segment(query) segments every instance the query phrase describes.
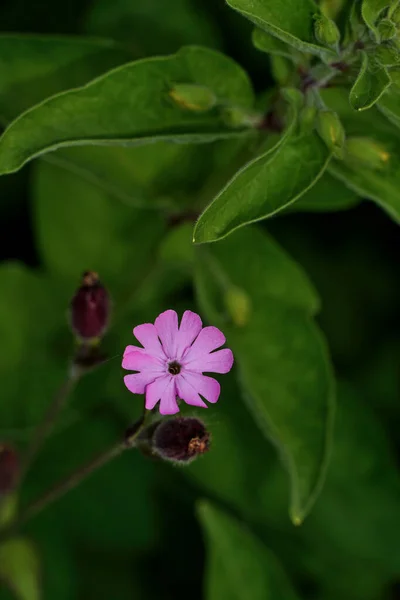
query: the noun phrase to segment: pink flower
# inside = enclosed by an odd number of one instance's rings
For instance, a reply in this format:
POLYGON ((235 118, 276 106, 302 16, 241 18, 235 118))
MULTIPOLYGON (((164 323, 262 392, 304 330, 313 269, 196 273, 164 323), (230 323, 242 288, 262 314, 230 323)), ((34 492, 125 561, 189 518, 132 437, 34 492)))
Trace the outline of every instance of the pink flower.
POLYGON ((233 365, 233 355, 231 349, 223 349, 215 351, 225 343, 225 337, 221 331, 214 326, 202 327, 202 321, 198 315, 190 311, 184 312, 179 328, 177 312, 168 309, 157 317, 154 324, 147 323, 134 327, 133 334, 144 347, 127 346, 124 353, 122 368, 138 372, 124 376, 125 386, 133 393, 146 395, 145 409, 152 410, 160 400, 160 414, 169 415, 179 412, 177 397, 184 400, 189 405, 208 408, 200 395, 211 403, 217 402, 220 394, 220 384, 213 378, 204 375, 203 372, 228 373, 233 365))

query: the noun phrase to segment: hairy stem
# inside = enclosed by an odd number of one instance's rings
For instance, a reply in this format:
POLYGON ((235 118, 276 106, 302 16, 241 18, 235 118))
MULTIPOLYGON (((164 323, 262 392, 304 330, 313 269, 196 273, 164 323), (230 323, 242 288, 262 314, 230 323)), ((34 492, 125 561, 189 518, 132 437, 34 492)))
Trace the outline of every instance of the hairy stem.
POLYGON ((46 508, 62 497, 68 492, 76 487, 89 476, 121 454, 125 450, 135 446, 137 438, 142 431, 146 423, 146 418, 149 413, 147 410, 129 430, 129 434, 123 441, 119 441, 104 451, 76 470, 63 480, 51 488, 26 508, 12 525, 2 533, 1 538, 6 537, 18 530, 20 526, 40 513, 46 508))

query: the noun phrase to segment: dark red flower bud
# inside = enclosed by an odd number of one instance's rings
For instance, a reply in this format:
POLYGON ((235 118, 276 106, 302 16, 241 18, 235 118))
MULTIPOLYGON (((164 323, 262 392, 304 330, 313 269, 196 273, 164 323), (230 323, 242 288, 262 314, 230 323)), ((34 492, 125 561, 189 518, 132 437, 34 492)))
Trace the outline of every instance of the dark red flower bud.
POLYGON ((14 489, 18 481, 20 470, 20 463, 19 458, 14 448, 8 445, 0 443, 0 498, 9 493, 14 489))
POLYGON ((108 325, 110 313, 110 302, 109 295, 107 291, 100 281, 96 272, 88 271, 83 274, 81 285, 75 294, 71 302, 71 325, 75 334, 80 340, 85 341, 94 340, 101 337, 105 332, 108 325))
POLYGON ((204 423, 198 419, 193 417, 179 417, 161 421, 155 430, 152 439, 152 443, 153 451, 162 458, 169 461, 181 464, 190 462, 198 456, 208 451, 210 447, 210 434, 206 429, 204 423))

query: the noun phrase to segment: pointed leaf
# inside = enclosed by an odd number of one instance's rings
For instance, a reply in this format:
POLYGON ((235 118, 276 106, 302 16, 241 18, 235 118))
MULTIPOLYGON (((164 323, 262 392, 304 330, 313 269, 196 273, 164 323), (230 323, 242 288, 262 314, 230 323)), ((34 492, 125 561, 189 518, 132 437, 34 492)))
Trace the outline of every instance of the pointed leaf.
POLYGON ((330 159, 330 152, 315 131, 311 129, 299 132, 296 129, 295 109, 293 109, 292 121, 280 143, 243 167, 209 205, 201 215, 194 229, 194 243, 212 242, 223 238, 242 226, 270 217, 292 204, 314 185, 324 171, 330 159))
POLYGON ((131 59, 129 53, 115 43, 107 40, 101 40, 78 38, 8 34, 2 34, 0 38, 0 71, 1 75, 0 98, 0 117, 2 124, 7 123, 29 108, 48 97, 72 88, 84 85, 90 80, 115 67, 131 59))
POLYGON ((380 98, 391 83, 387 70, 376 62, 372 57, 368 57, 367 53, 363 53, 362 65, 358 76, 350 92, 349 100, 352 107, 357 110, 365 110, 371 108, 380 98))
POLYGON ((311 0, 227 0, 228 5, 242 14, 256 25, 274 36, 304 52, 310 52, 324 57, 335 55, 331 51, 317 44, 314 34, 314 17, 319 14, 317 5, 311 0))
POLYGON ((240 600, 246 598, 253 600, 295 600, 296 596, 281 566, 273 554, 242 524, 220 509, 207 502, 201 502, 198 509, 199 518, 206 534, 207 556, 207 562, 205 578, 205 600, 240 600))
POLYGON ((291 517, 295 523, 301 522, 311 507, 322 486, 325 474, 331 434, 333 386, 331 371, 325 345, 317 328, 310 318, 318 308, 318 299, 302 271, 267 237, 253 227, 236 233, 218 244, 198 249, 196 288, 201 308, 210 321, 223 327, 229 346, 233 349, 247 403, 258 425, 277 446, 289 473, 291 482, 291 517), (250 298, 251 310, 247 324, 238 327, 227 321, 224 299, 229 286, 234 286, 244 291, 250 298))
POLYGON ((382 11, 390 5, 390 0, 363 0, 361 7, 361 13, 364 20, 367 26, 373 31, 375 38, 378 43, 380 42, 380 36, 376 23, 382 11))
POLYGON ((29 541, 22 537, 18 537, 9 540, 0 546, 0 579, 6 583, 14 593, 18 600, 40 600, 39 562, 35 549, 29 541))
POLYGON ((147 59, 127 64, 108 73, 85 86, 53 97, 29 110, 11 124, 0 139, 0 173, 8 173, 17 170, 30 159, 62 146, 79 145, 135 145, 158 140, 189 142, 203 142, 241 134, 248 127, 233 128, 226 124, 221 107, 200 114, 181 107, 170 98, 169 93, 176 82, 197 84, 207 87, 214 93, 218 104, 239 106, 243 109, 249 109, 253 102, 253 94, 247 75, 237 64, 222 54, 198 47, 186 47, 173 56, 147 59))

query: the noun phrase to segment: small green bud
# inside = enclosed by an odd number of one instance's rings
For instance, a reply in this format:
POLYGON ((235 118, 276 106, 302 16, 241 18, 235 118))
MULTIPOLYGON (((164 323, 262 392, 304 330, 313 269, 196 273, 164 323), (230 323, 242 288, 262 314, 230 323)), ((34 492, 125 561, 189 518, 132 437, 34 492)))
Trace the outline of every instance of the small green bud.
POLYGON ((169 91, 169 95, 177 105, 184 109, 196 112, 204 112, 213 108, 216 103, 216 96, 210 89, 204 86, 195 84, 177 84, 169 91))
POLYGON ((342 9, 345 3, 345 0, 321 0, 320 7, 321 12, 327 17, 331 19, 335 19, 338 15, 342 9))
POLYGON ((323 110, 318 112, 317 119, 317 130, 320 136, 330 150, 331 149, 335 157, 339 158, 343 158, 344 156, 345 132, 342 124, 336 112, 328 110, 323 110))
POLYGON ((397 34, 397 27, 395 23, 389 19, 382 19, 379 23, 377 27, 380 37, 381 41, 387 41, 393 39, 397 34))
POLYGON ((319 43, 337 49, 338 42, 340 41, 340 33, 334 21, 323 15, 318 15, 315 21, 314 26, 314 30, 315 36, 319 43))
POLYGON ((235 128, 250 127, 258 127, 262 123, 263 119, 263 115, 252 113, 245 109, 238 107, 225 107, 222 112, 222 117, 227 126, 235 128))
POLYGON ((251 300, 247 293, 243 290, 237 287, 231 286, 225 294, 224 300, 226 308, 234 324, 240 327, 245 326, 249 320, 251 312, 251 300))
POLYGON ((275 81, 282 86, 286 86, 288 83, 293 72, 293 65, 291 61, 284 57, 279 55, 271 55, 270 60, 272 75, 275 81))
POLYGON ((385 67, 391 67, 400 65, 400 52, 394 45, 386 46, 380 45, 376 50, 375 55, 376 59, 379 63, 385 67))
POLYGON ((361 166, 367 167, 374 170, 379 170, 384 168, 388 163, 390 159, 390 154, 383 145, 369 138, 363 137, 350 137, 346 143, 346 157, 349 161, 361 166))
POLYGON ((300 126, 301 130, 306 132, 313 128, 314 126, 317 114, 317 110, 315 106, 306 106, 301 111, 299 120, 300 122, 300 126))

